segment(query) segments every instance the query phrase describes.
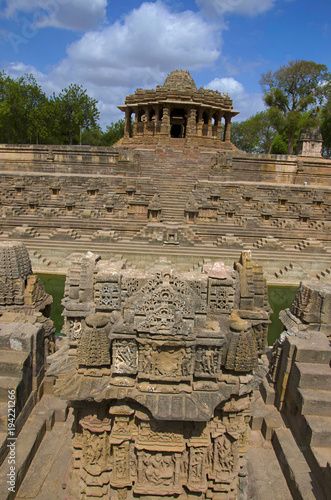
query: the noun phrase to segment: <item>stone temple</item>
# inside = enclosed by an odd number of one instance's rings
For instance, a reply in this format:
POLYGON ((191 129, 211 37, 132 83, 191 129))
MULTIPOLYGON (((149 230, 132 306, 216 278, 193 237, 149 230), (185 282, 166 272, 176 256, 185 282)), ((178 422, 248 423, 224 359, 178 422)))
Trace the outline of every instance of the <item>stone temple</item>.
POLYGON ((228 95, 205 89, 198 90, 188 71, 175 71, 155 90, 137 89, 120 108, 125 114, 125 136, 112 148, 25 146, 0 146, 1 169, 0 300, 0 409, 0 470, 1 498, 12 500, 76 499, 147 500, 222 500, 307 499, 330 500, 331 482, 331 317, 330 250, 331 230, 330 161, 321 158, 319 131, 302 132, 299 156, 250 155, 237 150, 231 142, 231 119, 237 114, 228 95), (268 301, 267 283, 289 283, 301 285, 291 307, 279 313, 285 331, 272 348, 266 344, 271 311, 268 301), (54 327, 49 318, 51 299, 31 269, 66 274, 63 305, 64 326, 55 348, 54 327))

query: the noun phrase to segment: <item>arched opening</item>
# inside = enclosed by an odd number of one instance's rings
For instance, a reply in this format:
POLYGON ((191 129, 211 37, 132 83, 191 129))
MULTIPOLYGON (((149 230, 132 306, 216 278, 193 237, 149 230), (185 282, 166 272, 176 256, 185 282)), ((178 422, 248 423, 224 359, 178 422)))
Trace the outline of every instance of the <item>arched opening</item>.
POLYGON ((174 138, 184 138, 186 135, 186 114, 185 109, 179 108, 174 108, 171 113, 171 137, 174 138))

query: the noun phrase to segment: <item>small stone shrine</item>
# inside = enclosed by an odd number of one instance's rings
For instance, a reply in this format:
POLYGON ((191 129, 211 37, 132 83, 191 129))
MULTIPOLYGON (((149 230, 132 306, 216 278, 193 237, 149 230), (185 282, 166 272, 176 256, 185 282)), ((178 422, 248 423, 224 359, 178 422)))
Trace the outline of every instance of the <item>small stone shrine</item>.
POLYGON ((232 101, 227 94, 221 94, 220 92, 203 88, 197 89, 195 82, 188 71, 179 70, 170 73, 162 86, 158 85, 155 90, 151 89, 146 90, 138 88, 133 95, 126 96, 125 105, 118 106, 121 111, 125 112, 125 122, 124 139, 120 140, 121 145, 142 139, 144 143, 149 142, 157 142, 171 138, 182 139, 190 139, 194 142, 206 146, 214 146, 224 149, 236 149, 230 141, 231 133, 231 119, 239 113, 233 110, 232 101), (132 114, 134 114, 134 122, 132 123, 132 114))
POLYGON ((68 498, 155 499, 192 499, 234 500, 246 481, 245 451, 250 417, 250 396, 264 372, 260 357, 265 351, 270 310, 266 285, 261 266, 252 263, 250 252, 245 251, 231 269, 221 262, 205 265, 199 270, 182 272, 171 269, 142 270, 127 268, 125 261, 104 261, 92 253, 74 255, 66 280, 64 306, 64 331, 68 342, 55 354, 47 375, 56 379, 54 391, 57 396, 68 401, 74 412, 72 469, 67 487, 68 498))
POLYGON ((23 243, 12 241, 0 242, 0 313, 1 323, 26 323, 33 324, 37 323, 43 325, 44 335, 45 356, 54 352, 54 340, 55 328, 53 322, 49 319, 51 307, 53 299, 45 290, 39 278, 32 273, 31 263, 27 249, 23 243))

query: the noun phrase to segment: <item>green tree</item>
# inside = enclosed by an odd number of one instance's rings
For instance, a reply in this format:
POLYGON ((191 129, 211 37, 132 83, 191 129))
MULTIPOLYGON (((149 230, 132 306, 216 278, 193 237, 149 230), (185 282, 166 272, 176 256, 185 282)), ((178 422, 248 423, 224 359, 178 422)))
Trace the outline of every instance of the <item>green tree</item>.
POLYGON ((116 122, 111 122, 111 125, 106 127, 106 131, 103 135, 102 141, 102 145, 107 146, 111 146, 119 140, 124 136, 124 129, 125 123, 124 119, 121 119, 116 122))
POLYGON ((276 132, 270 119, 269 113, 266 111, 261 111, 242 122, 233 122, 231 125, 231 141, 241 150, 251 153, 270 153, 272 142, 276 134, 276 132))
POLYGON ((296 60, 284 65, 273 73, 270 71, 261 75, 260 83, 264 94, 264 102, 270 109, 270 117, 275 127, 281 135, 284 131, 288 140, 288 145, 287 154, 293 154, 295 133, 307 125, 308 116, 307 112, 311 110, 317 103, 322 103, 325 97, 327 87, 326 83, 330 80, 330 75, 325 65, 303 60, 296 60))
POLYGON ((95 127, 90 129, 84 129, 82 133, 81 134, 81 144, 84 145, 98 146, 102 145, 103 138, 104 134, 101 129, 99 125, 95 127))
POLYGON ((44 111, 44 107, 47 103, 47 98, 36 81, 32 74, 28 75, 27 74, 14 80, 4 73, 0 73, 0 112, 1 122, 0 129, 1 141, 11 143, 26 143, 39 142, 39 138, 46 135, 47 121, 44 111))
POLYGON ((323 147, 322 151, 323 155, 327 158, 331 158, 331 97, 330 97, 321 112, 322 116, 321 123, 321 130, 323 138, 323 147))
POLYGON ((56 110, 56 126, 59 135, 63 141, 71 145, 72 145, 75 137, 78 143, 82 131, 96 127, 99 116, 99 112, 97 108, 97 101, 87 95, 87 90, 80 85, 74 84, 70 84, 69 88, 63 89, 59 96, 53 96, 54 105, 56 110))

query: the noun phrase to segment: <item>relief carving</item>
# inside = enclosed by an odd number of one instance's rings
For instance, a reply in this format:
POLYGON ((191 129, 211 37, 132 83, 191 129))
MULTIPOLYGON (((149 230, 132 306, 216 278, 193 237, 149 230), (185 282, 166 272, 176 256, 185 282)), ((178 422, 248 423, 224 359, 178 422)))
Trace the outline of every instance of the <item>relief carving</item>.
POLYGON ((117 373, 132 374, 136 373, 138 368, 138 352, 136 342, 132 340, 127 341, 113 340, 113 373, 117 373))
POLYGON ((96 297, 98 300, 98 307, 101 309, 120 309, 121 301, 121 286, 117 283, 106 283, 102 285, 98 297, 96 293, 96 297))
POLYGON ((153 452, 142 450, 144 451, 138 451, 138 480, 134 490, 137 493, 164 495, 168 495, 181 492, 181 488, 179 481, 180 464, 179 461, 179 454, 175 454, 163 452, 153 452))
POLYGON ((190 450, 189 476, 189 481, 188 486, 190 490, 197 491, 205 491, 207 487, 206 472, 206 462, 207 448, 205 447, 197 448, 191 447, 190 450))
POLYGON ((208 346, 204 347, 199 346, 196 353, 195 370, 195 376, 218 377, 220 373, 220 350, 217 348, 208 346))
POLYGON ((130 471, 130 444, 127 440, 119 445, 112 445, 113 469, 111 475, 110 482, 112 486, 122 488, 126 486, 131 486, 132 482, 130 471))
POLYGON ((235 471, 236 466, 237 462, 237 441, 233 440, 230 436, 226 434, 221 434, 214 442, 214 458, 213 471, 215 475, 216 480, 222 481, 227 478, 232 476, 235 471))
POLYGON ((184 347, 170 346, 160 346, 153 344, 148 344, 143 347, 141 347, 139 353, 141 370, 139 368, 139 376, 151 378, 159 377, 176 378, 180 378, 182 374, 182 363, 186 353, 184 347))

